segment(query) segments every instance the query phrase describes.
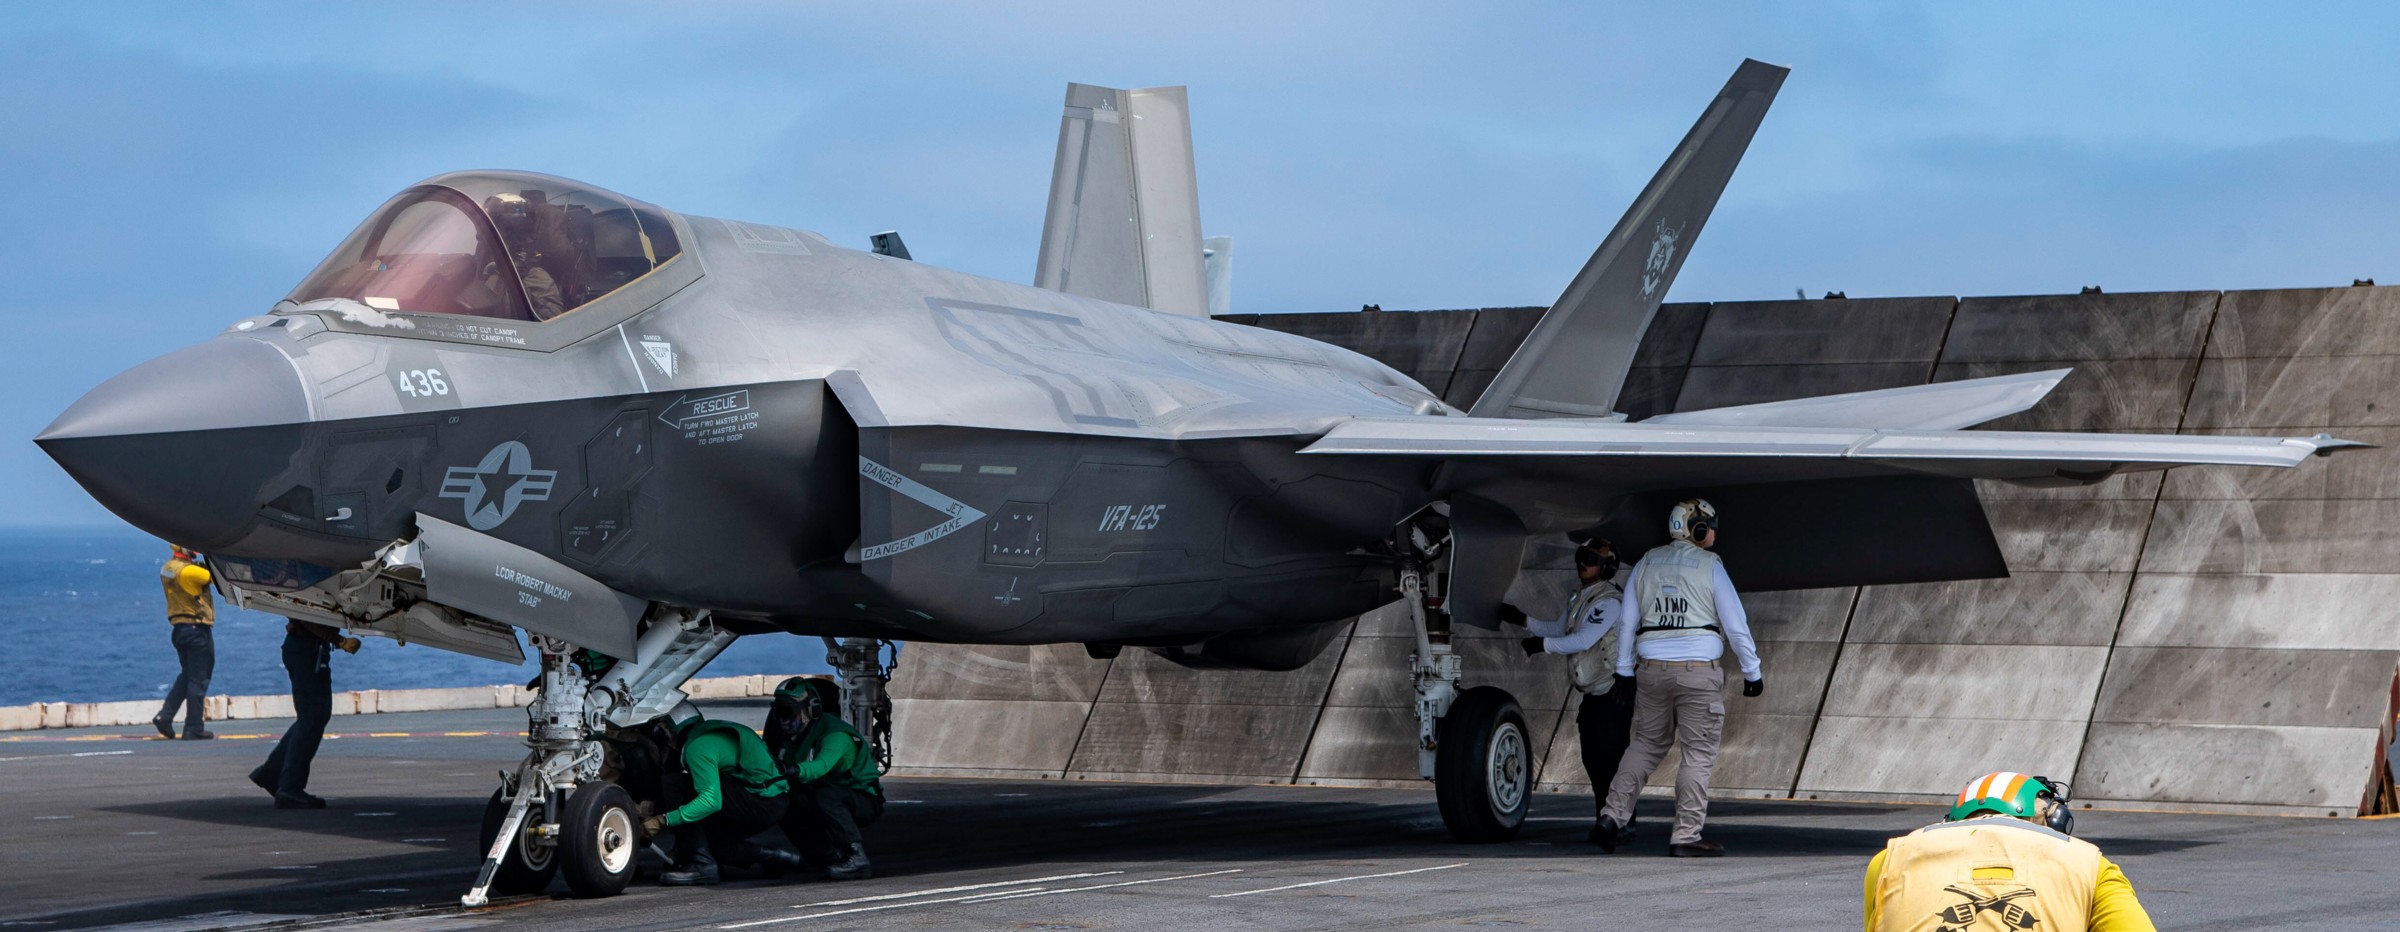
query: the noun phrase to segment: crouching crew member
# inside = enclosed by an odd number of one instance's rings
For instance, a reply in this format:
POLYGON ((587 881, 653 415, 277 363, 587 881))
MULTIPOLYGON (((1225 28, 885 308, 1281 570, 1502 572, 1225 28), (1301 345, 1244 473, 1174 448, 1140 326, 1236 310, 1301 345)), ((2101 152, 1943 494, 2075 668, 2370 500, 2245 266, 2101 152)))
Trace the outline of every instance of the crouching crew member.
MULTIPOLYGON (((1513 606, 1503 605, 1503 618, 1521 623, 1533 634, 1520 642, 1529 657, 1546 653, 1568 655, 1569 682, 1581 696, 1576 718, 1583 763, 1594 791, 1596 813, 1604 811, 1609 783, 1629 744, 1634 707, 1634 688, 1615 688, 1614 666, 1623 593, 1613 581, 1620 564, 1609 540, 1597 539, 1576 547, 1575 567, 1582 588, 1555 619, 1529 619, 1513 606)), ((1623 841, 1635 835, 1630 814, 1616 838, 1623 841)), ((1600 831, 1597 822, 1589 837, 1597 845, 1600 831)))
POLYGON ((684 773, 667 775, 670 797, 684 800, 680 807, 661 816, 649 816, 642 825, 646 837, 673 830, 678 865, 659 878, 666 885, 711 885, 721 882, 720 864, 756 869, 773 876, 800 863, 791 853, 760 847, 748 839, 782 820, 787 802, 787 783, 774 766, 771 755, 757 733, 736 722, 705 719, 697 708, 685 701, 668 712, 684 773))
POLYGON ((1617 827, 1630 820, 1639 790, 1672 743, 1681 748, 1681 763, 1676 782, 1676 820, 1668 853, 1678 857, 1714 857, 1723 855, 1723 845, 1701 838, 1708 805, 1708 786, 1722 734, 1724 715, 1724 674, 1717 662, 1730 642, 1745 679, 1743 694, 1752 698, 1764 693, 1760 662, 1739 597, 1713 548, 1718 538, 1717 513, 1708 502, 1694 498, 1675 505, 1669 519, 1670 542, 1646 553, 1629 576, 1621 612, 1617 657, 1618 688, 1632 688, 1639 658, 1639 675, 1631 743, 1615 773, 1593 842, 1613 853, 1617 827))
POLYGON ((2154 932, 2154 927, 2123 872, 2093 845, 2070 836, 2073 822, 2067 785, 2047 778, 2005 772, 1986 775, 1969 783, 1944 821, 1892 840, 1868 863, 1864 887, 1864 929, 1868 932, 1931 930, 2006 932, 2154 932))
POLYGON ((872 877, 872 868, 865 851, 862 828, 879 820, 885 803, 874 758, 858 731, 833 711, 840 705, 838 687, 829 680, 792 676, 777 687, 769 720, 770 744, 774 746, 777 763, 793 786, 793 797, 782 827, 807 864, 823 866, 830 880, 848 880, 872 877))

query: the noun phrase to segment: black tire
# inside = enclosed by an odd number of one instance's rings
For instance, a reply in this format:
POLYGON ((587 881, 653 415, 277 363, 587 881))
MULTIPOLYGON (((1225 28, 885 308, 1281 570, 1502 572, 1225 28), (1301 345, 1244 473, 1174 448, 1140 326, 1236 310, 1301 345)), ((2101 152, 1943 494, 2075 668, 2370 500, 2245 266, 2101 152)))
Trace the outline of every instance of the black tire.
MULTIPOLYGON (((547 889, 558 870, 557 847, 552 845, 530 845, 525 843, 528 837, 521 828, 519 838, 502 858, 488 891, 492 895, 509 896, 541 893, 547 889)), ((503 790, 495 790, 485 809, 479 835, 478 858, 487 855, 505 819, 508 805, 503 790)), ((527 817, 526 828, 540 823, 542 813, 538 806, 527 817)))
POLYGON ((559 864, 570 891, 582 898, 610 897, 621 893, 635 873, 638 852, 642 846, 639 826, 641 821, 630 794, 614 783, 597 782, 578 785, 567 797, 560 820, 559 864))
POLYGON ((1472 843, 1493 843, 1512 839, 1522 826, 1529 804, 1534 778, 1530 736, 1520 705, 1504 690, 1494 687, 1477 687, 1463 691, 1439 723, 1436 765, 1436 794, 1443 821, 1456 840, 1472 843))

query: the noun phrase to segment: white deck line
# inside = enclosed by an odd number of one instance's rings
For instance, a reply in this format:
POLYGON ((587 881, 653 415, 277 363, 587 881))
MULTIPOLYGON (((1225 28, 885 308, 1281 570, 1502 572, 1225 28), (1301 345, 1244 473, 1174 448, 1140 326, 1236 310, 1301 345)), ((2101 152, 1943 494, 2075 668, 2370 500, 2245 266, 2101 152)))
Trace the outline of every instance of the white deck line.
POLYGON ((1381 873, 1335 878, 1239 892, 1212 895, 1211 898, 1231 898, 1319 886, 1351 881, 1408 875, 1450 869, 1467 866, 1468 862, 1458 862, 1439 866, 1381 873))

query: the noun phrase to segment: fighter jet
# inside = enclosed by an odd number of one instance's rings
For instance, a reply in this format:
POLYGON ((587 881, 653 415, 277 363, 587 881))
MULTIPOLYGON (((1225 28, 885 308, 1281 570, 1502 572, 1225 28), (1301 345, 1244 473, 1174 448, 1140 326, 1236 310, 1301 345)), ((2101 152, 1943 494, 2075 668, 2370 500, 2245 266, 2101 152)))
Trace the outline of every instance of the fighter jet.
POLYGON ((603 778, 605 728, 647 721, 684 696, 678 687, 736 636, 813 635, 834 645, 853 722, 879 718, 882 641, 1155 649, 1186 663, 1289 670, 1309 662, 1351 619, 1400 598, 1417 633, 1412 660, 1422 764, 1453 834, 1472 841, 1508 838, 1523 820, 1532 774, 1523 714, 1502 690, 1462 687, 1454 627, 1493 627, 1529 538, 1601 528, 1632 550, 1661 540, 1667 504, 1705 496, 1728 514, 1727 565, 1747 590, 2005 576, 1972 480, 2068 485, 2192 463, 2286 468, 2348 444, 2335 439, 1964 430, 2034 405, 2065 370, 1626 420, 1614 410, 1637 347, 1787 73, 1756 61, 1744 62, 1480 399, 1462 411, 1380 361, 1302 337, 1210 319, 1183 89, 1069 87, 1035 285, 995 281, 911 261, 895 235, 862 252, 798 229, 679 213, 573 180, 501 170, 438 175, 389 199, 270 311, 107 380, 60 415, 36 441, 104 506, 141 529, 209 554, 231 597, 253 608, 447 649, 516 661, 521 628, 544 669, 526 760, 493 798, 487 863, 470 898, 546 884, 556 870, 582 895, 615 893, 633 870, 627 803, 603 778))

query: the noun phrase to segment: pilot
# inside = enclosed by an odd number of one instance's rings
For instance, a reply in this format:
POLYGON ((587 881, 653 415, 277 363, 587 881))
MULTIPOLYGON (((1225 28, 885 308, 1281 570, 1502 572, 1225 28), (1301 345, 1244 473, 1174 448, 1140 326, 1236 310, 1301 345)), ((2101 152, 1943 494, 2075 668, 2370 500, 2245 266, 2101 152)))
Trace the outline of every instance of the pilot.
POLYGON ((171 640, 181 669, 152 724, 164 738, 177 738, 173 723, 179 708, 185 712, 185 725, 181 737, 186 740, 214 739, 217 735, 204 729, 204 702, 214 670, 213 630, 214 606, 209 587, 213 577, 194 551, 171 544, 171 559, 162 566, 160 573, 171 630, 171 640))
POLYGON ((788 781, 777 771, 770 753, 756 732, 736 722, 706 719, 692 703, 682 702, 668 713, 684 772, 680 778, 670 773, 671 793, 685 802, 670 812, 645 818, 641 829, 648 838, 672 829, 679 866, 659 878, 665 885, 713 885, 720 882, 720 856, 730 866, 755 868, 774 876, 801 864, 792 853, 760 847, 748 839, 782 820, 787 806, 788 781))
MULTIPOLYGON (((1528 657, 1547 653, 1567 655, 1569 681, 1581 696, 1576 717, 1583 761, 1593 787, 1596 811, 1605 806, 1607 779, 1614 774, 1628 744, 1634 705, 1633 689, 1612 689, 1619 614, 1622 610, 1622 593, 1613 580, 1620 565, 1610 541, 1596 538, 1575 548, 1575 567, 1582 588, 1554 620, 1530 619, 1513 605, 1502 605, 1503 619, 1521 623, 1533 634, 1520 642, 1528 657)), ((1617 838, 1623 840, 1633 837, 1634 826, 1630 817, 1617 838)), ((1590 837, 1597 843, 1599 829, 1596 822, 1590 837)))
MULTIPOLYGON (((513 263, 529 309, 536 321, 547 321, 564 311, 564 296, 554 276, 544 267, 545 255, 543 248, 544 212, 551 209, 540 191, 528 191, 523 194, 499 193, 486 198, 484 208, 494 224, 513 263)), ((498 293, 506 293, 507 281, 503 270, 495 262, 486 271, 486 286, 498 293)))
POLYGON ((295 720, 266 760, 248 774, 249 781, 272 794, 277 809, 324 809, 327 801, 306 792, 313 761, 332 713, 330 653, 335 647, 354 655, 360 648, 360 641, 328 626, 293 619, 288 621, 281 651, 291 688, 295 720))
POLYGON ((1626 583, 1616 653, 1617 689, 1634 689, 1638 658, 1639 680, 1630 746, 1616 769, 1593 841, 1605 851, 1615 851, 1619 826, 1629 822, 1637 794, 1672 742, 1681 747, 1681 763, 1676 783, 1676 818, 1668 853, 1677 857, 1715 857, 1723 855, 1722 844, 1701 839, 1708 804, 1707 789, 1724 724, 1724 674, 1717 662, 1730 642, 1745 680, 1743 696, 1758 697, 1764 688, 1759 658, 1740 599, 1713 548, 1718 538, 1718 515, 1705 500, 1690 499, 1673 506, 1669 522, 1670 542, 1647 552, 1636 564, 1626 583))
POLYGON ((2002 772, 1976 778, 1963 789, 1945 820, 1891 840, 1868 864, 1864 880, 1864 929, 1868 932, 1923 929, 1988 930, 1992 932, 2152 932, 2155 928, 2125 874, 2092 844, 2071 836, 2073 822, 2068 786, 2049 778, 2002 772))
POLYGON ((776 688, 769 718, 769 744, 775 748, 777 763, 792 784, 794 797, 782 827, 807 864, 824 866, 828 878, 838 881, 872 877, 872 869, 864 848, 862 828, 879 820, 885 803, 875 760, 857 730, 832 710, 839 706, 838 686, 826 679, 794 676, 784 681, 776 688))

